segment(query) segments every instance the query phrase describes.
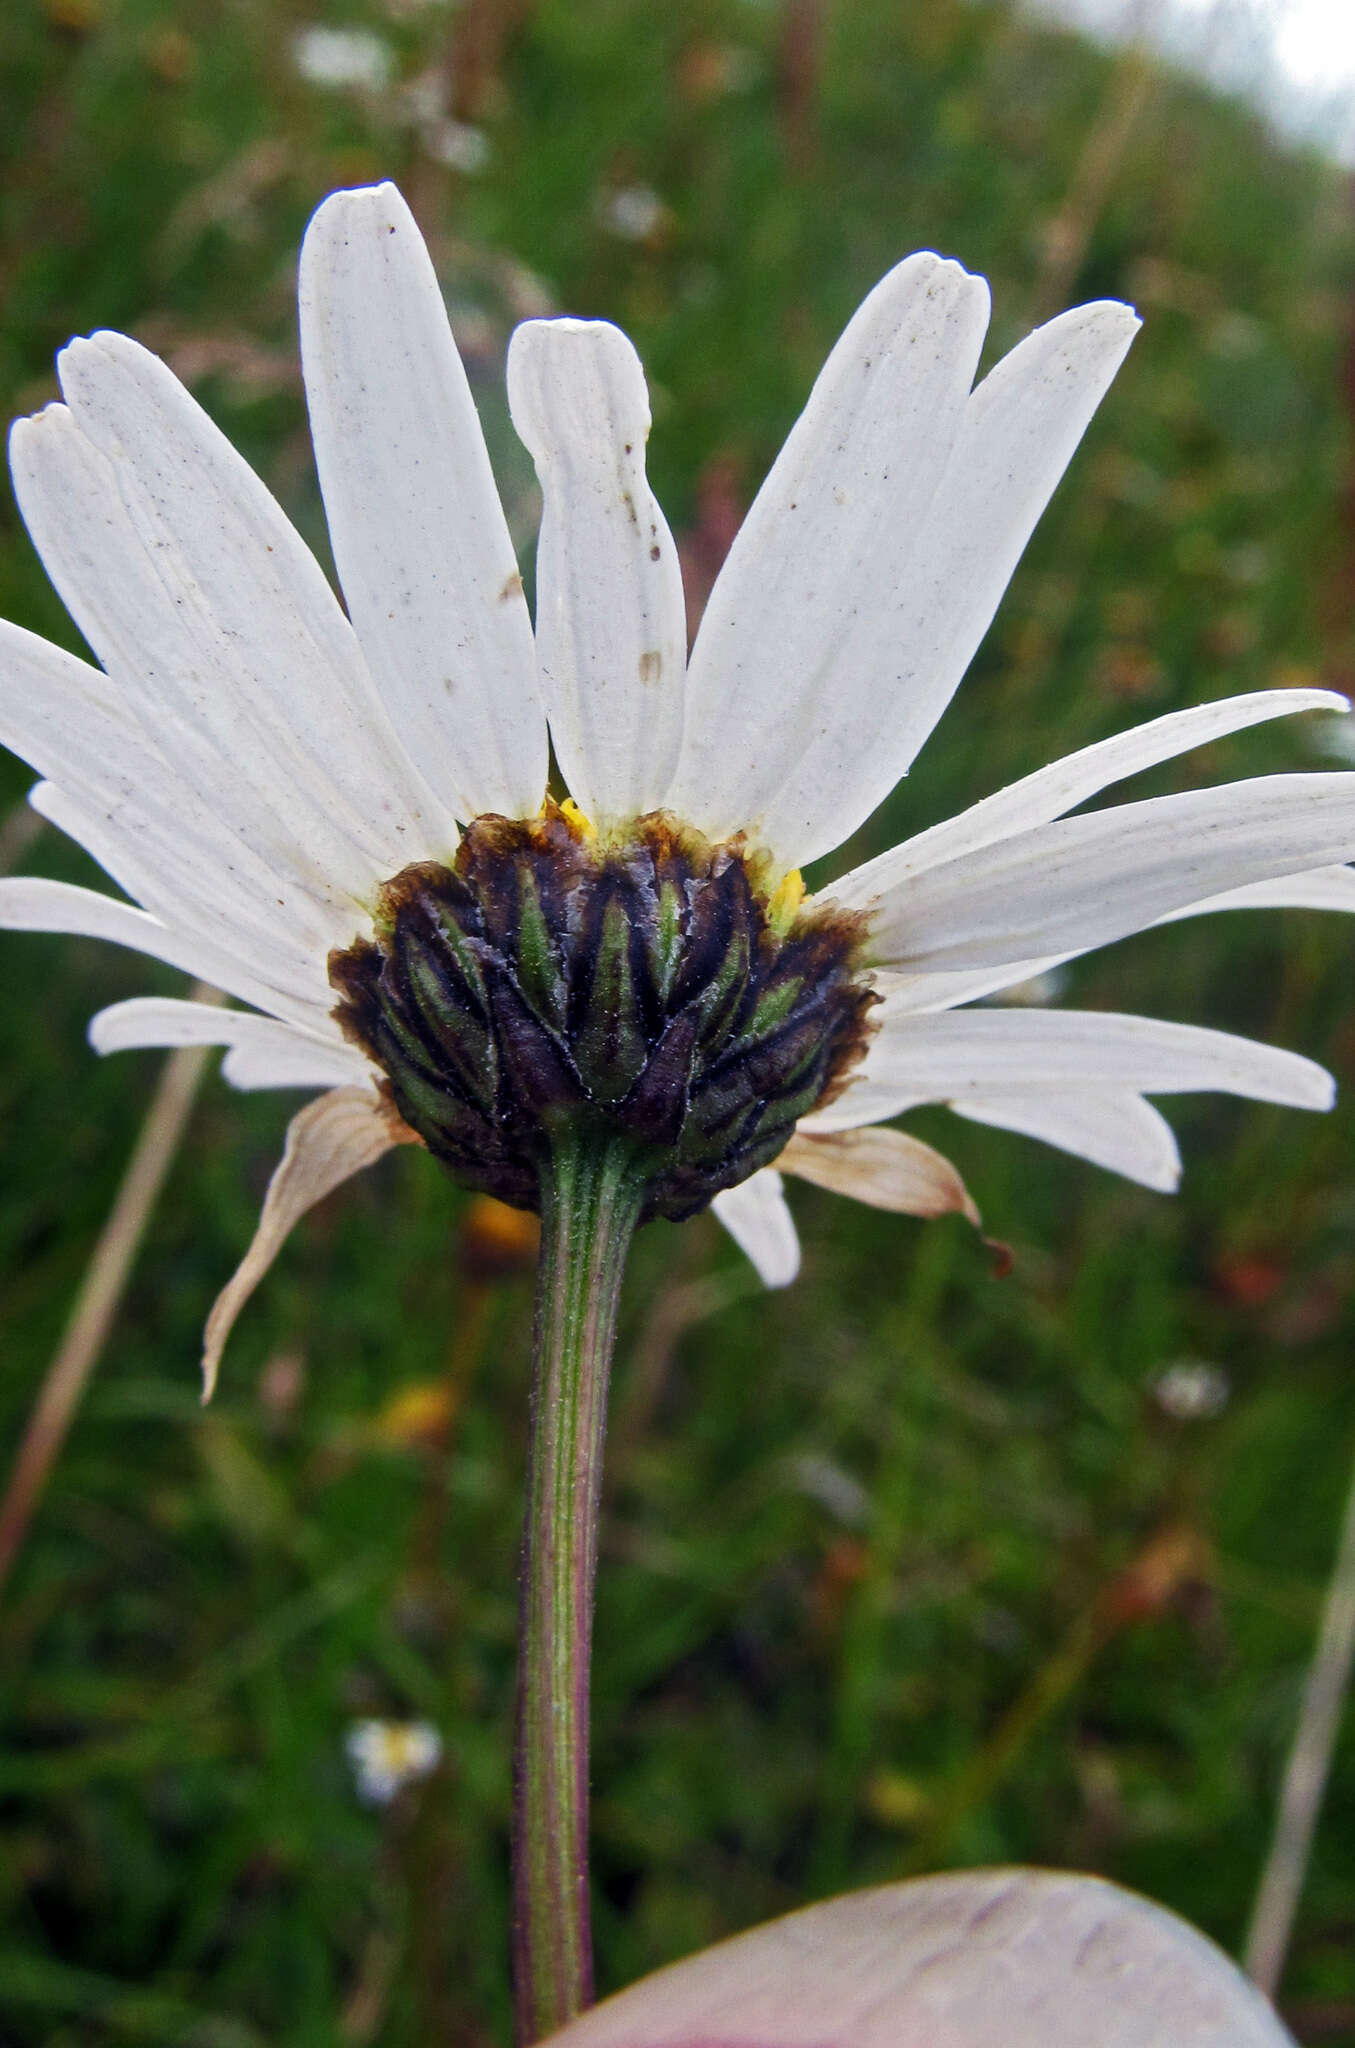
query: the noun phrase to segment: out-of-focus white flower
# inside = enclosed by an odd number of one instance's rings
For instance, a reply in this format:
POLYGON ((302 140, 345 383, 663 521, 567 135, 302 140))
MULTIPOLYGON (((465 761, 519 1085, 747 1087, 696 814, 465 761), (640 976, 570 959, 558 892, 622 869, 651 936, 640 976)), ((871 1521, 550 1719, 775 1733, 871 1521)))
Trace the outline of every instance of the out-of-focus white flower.
POLYGON ((432 1725, 423 1721, 402 1722, 372 1718, 356 1722, 349 1730, 344 1744, 354 1769, 359 1795, 370 1804, 389 1804, 405 1786, 426 1776, 435 1769, 442 1755, 442 1738, 432 1725))
POLYGON ((652 188, 641 184, 618 188, 606 195, 601 208, 601 217, 606 228, 619 238, 638 242, 648 240, 663 223, 667 211, 663 201, 652 188))
POLYGON ((391 45, 380 34, 364 28, 312 25, 299 30, 293 41, 293 56, 297 70, 307 82, 326 88, 361 88, 378 91, 389 85, 395 61, 391 45))
POLYGON ((863 1526, 869 1518, 871 1506, 870 1494, 856 1477, 831 1458, 807 1452, 791 1461, 789 1473, 798 1489, 823 1507, 845 1526, 854 1528, 863 1526))
POLYGON ((490 141, 484 130, 478 126, 448 118, 441 118, 429 122, 423 130, 424 147, 433 159, 466 175, 476 175, 486 167, 490 156, 490 141))
POLYGON ((1230 1397, 1231 1388, 1227 1374, 1215 1364, 1196 1360, 1181 1360, 1165 1368, 1153 1382, 1153 1395, 1159 1407, 1174 1420, 1191 1421, 1210 1419, 1223 1411, 1230 1397))

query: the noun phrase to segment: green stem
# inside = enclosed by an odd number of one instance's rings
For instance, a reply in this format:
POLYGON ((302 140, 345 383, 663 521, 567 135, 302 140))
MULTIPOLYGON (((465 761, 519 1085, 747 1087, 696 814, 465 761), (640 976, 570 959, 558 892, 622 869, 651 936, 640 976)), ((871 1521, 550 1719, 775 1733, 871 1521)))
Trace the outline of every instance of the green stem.
POLYGON ((530 2044, 563 2025, 592 2000, 592 1969, 587 1866, 589 1666, 608 1377, 625 1255, 639 1216, 644 1187, 630 1142, 575 1129, 559 1136, 542 1178, 542 1242, 538 1276, 523 1559, 513 1833, 514 1977, 518 2040, 530 2044))

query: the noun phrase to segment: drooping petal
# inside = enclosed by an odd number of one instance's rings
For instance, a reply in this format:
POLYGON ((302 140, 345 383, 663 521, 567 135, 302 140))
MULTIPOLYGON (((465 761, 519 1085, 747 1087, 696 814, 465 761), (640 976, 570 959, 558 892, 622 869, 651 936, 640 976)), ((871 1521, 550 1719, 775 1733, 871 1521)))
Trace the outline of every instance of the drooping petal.
POLYGON ((824 892, 821 899, 871 917, 870 954, 882 967, 936 970, 1002 964, 1085 950, 1145 928, 1167 913, 1228 889, 1355 858, 1355 776, 1348 772, 1264 777, 1145 801, 1045 824, 915 873, 888 856, 857 869, 824 892))
POLYGON ((606 322, 530 321, 514 331, 508 356, 508 389, 513 421, 537 468, 544 499, 537 560, 536 627, 537 655, 555 752, 572 796, 589 817, 604 824, 658 808, 666 802, 683 730, 686 627, 680 568, 671 534, 647 483, 643 457, 651 419, 643 371, 628 338, 606 322))
POLYGON ((419 1142, 384 1100, 365 1088, 341 1087, 304 1106, 291 1120, 281 1161, 270 1182, 254 1237, 241 1265, 214 1305, 205 1329, 203 1364, 204 1402, 212 1397, 224 1348, 236 1319, 300 1217, 335 1189, 398 1144, 419 1142))
POLYGON ((222 1045, 244 1053, 246 1071, 278 1071, 314 1077, 313 1086, 363 1085, 373 1071, 363 1055, 342 1041, 336 1026, 326 1035, 298 1029, 256 1012, 230 1010, 195 1002, 153 997, 128 999, 103 1009, 91 1019, 88 1029, 90 1044, 101 1054, 150 1046, 222 1045))
POLYGON ((1224 1954, 1195 1929, 1148 1901, 1091 1877, 1010 1869, 946 1874, 850 1895, 794 1913, 664 1969, 608 2000, 549 2038, 549 2048, 866 2048, 1199 2048, 1295 2048, 1269 2004, 1224 1954))
POLYGON ((1180 1181, 1181 1161, 1173 1131, 1158 1111, 1140 1095, 1125 1090, 1048 1088, 1042 1090, 1000 1091, 955 1100, 951 1106, 967 1119, 1028 1136, 1161 1192, 1174 1192, 1180 1181))
MULTIPOLYGON (((738 534, 711 594, 692 656, 683 752, 670 799, 675 809, 717 839, 745 828, 791 868, 838 842, 837 816, 859 799, 850 784, 866 772, 876 788, 882 751, 894 763, 898 698, 912 686, 912 650, 899 642, 898 592, 959 433, 989 315, 988 287, 954 263, 924 252, 899 263, 868 295, 827 360, 804 409, 738 534), (868 727, 876 758, 866 770, 859 744, 868 727)), ((907 763, 885 768, 887 788, 907 763)))
POLYGON ((101 939, 140 952, 214 985, 244 1001, 258 1001, 257 983, 248 970, 193 935, 172 931, 148 913, 91 890, 45 878, 11 877, 0 879, 0 929, 55 933, 101 939))
POLYGON ((202 976, 224 987, 220 968, 233 976, 232 992, 262 1008, 303 1025, 324 1018, 333 1005, 323 965, 331 945, 353 935, 356 916, 327 939, 307 930, 310 919, 298 918, 295 930, 272 926, 221 886, 213 887, 210 866, 197 860, 190 832, 161 865, 153 855, 158 832, 152 831, 149 846, 131 821, 137 815, 133 798, 111 818, 95 799, 81 798, 44 781, 30 791, 29 801, 36 811, 83 846, 124 890, 203 958, 202 976))
POLYGON ((902 1131, 880 1128, 853 1128, 836 1133, 815 1135, 805 1121, 778 1157, 778 1168, 819 1186, 885 1210, 929 1218, 959 1212, 978 1228, 982 1219, 955 1166, 934 1149, 902 1131))
POLYGON ((788 1287, 798 1274, 800 1263, 799 1240, 784 1195, 782 1176, 775 1168, 763 1168, 741 1184, 717 1194, 710 1205, 715 1215, 753 1264, 764 1284, 770 1288, 788 1287))
POLYGON ((1335 1085, 1323 1068, 1298 1054, 1212 1029, 1118 1013, 1001 1009, 891 1015, 888 998, 874 1014, 879 1021, 859 1071, 836 1101, 813 1117, 814 1130, 844 1130, 888 1119, 924 1102, 946 1102, 954 1106, 1005 1094, 1082 1089, 1161 1093, 1216 1091, 1313 1110, 1330 1109, 1335 1085))
POLYGON ((1320 708, 1347 714, 1350 701, 1336 692, 1319 689, 1278 689, 1245 694, 1171 713, 1073 753, 999 791, 952 818, 904 842, 878 862, 876 888, 884 886, 891 860, 911 874, 1058 818, 1110 786, 1225 735, 1273 719, 1320 708))
POLYGON ((301 1034, 294 1034, 284 1040, 240 1040, 227 1050, 221 1062, 221 1077, 240 1091, 292 1088, 314 1090, 363 1085, 374 1089, 379 1078, 377 1071, 351 1048, 329 1048, 301 1034))
POLYGON ((301 253, 299 292, 302 358, 315 454, 339 579, 368 664, 398 733, 448 807, 464 822, 484 812, 530 817, 539 808, 546 786, 547 740, 529 617, 517 565, 478 417, 430 258, 408 207, 392 183, 330 196, 311 220, 301 253))

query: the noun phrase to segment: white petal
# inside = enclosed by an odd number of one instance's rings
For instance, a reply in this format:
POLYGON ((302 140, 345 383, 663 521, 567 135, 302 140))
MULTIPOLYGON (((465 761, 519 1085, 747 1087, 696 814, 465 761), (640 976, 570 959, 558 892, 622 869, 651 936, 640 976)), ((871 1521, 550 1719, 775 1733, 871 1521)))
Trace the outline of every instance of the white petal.
POLYGON ((1160 919, 1159 923, 1167 923, 1198 915, 1233 909, 1308 909, 1355 912, 1355 868, 1340 864, 1268 881, 1244 885, 1189 905, 1160 919))
POLYGON ((753 1264, 765 1286, 777 1289, 789 1285, 799 1273, 800 1245, 784 1194, 782 1178, 776 1168, 763 1168, 741 1183, 716 1195, 710 1205, 715 1215, 753 1264))
POLYGON ((214 1305, 206 1326, 203 1361, 204 1401, 211 1398, 225 1344, 239 1314, 300 1217, 332 1191, 399 1143, 417 1142, 384 1101, 365 1089, 341 1087, 304 1106, 289 1123, 283 1157, 269 1184, 256 1232, 243 1262, 214 1305))
POLYGON ((131 801, 113 815, 44 781, 30 791, 29 802, 44 817, 71 836, 101 863, 116 883, 203 960, 199 975, 223 987, 222 972, 231 975, 231 991, 257 1006, 304 1025, 327 1015, 334 1005, 324 969, 329 947, 354 937, 356 916, 330 939, 289 935, 257 920, 238 900, 226 910, 203 870, 195 872, 188 842, 176 850, 171 839, 158 861, 154 833, 149 849, 135 831, 136 809, 131 801))
POLYGON ((475 405, 454 343, 436 274, 413 217, 395 186, 334 193, 314 215, 302 246, 299 291, 302 357, 316 459, 339 579, 372 674, 404 744, 447 806, 464 822, 486 811, 514 817, 535 815, 547 786, 547 738, 527 605, 475 405))
POLYGON ((893 1016, 887 999, 874 1014, 879 1021, 858 1074, 835 1102, 805 1123, 815 1131, 841 1130, 884 1120, 928 1100, 961 1104, 1015 1091, 1106 1088, 1153 1094, 1208 1090, 1314 1110, 1330 1109, 1335 1084, 1325 1070, 1303 1056, 1226 1033, 1189 1025, 1117 1013, 994 1009, 893 1016))
POLYGON ((870 954, 881 966, 931 970, 997 965, 1090 949, 1148 926, 1165 914, 1218 892, 1355 857, 1355 775, 1334 773, 1267 777, 1145 801, 1045 824, 918 873, 906 871, 886 854, 887 870, 872 861, 824 891, 820 899, 871 915, 870 954))
POLYGON ((350 939, 356 923, 351 905, 340 915, 291 878, 278 873, 225 827, 219 805, 203 797, 171 768, 150 735, 140 726, 103 672, 7 622, 0 621, 0 740, 55 780, 39 786, 30 799, 41 814, 83 844, 125 890, 165 923, 201 929, 203 936, 261 968, 264 957, 289 963, 294 991, 309 975, 311 999, 326 997, 323 961, 330 947, 350 939))
POLYGON ((1236 696, 1164 716, 1080 750, 1004 788, 951 819, 907 840, 876 864, 881 878, 888 874, 885 863, 895 860, 911 874, 1060 817, 1111 785, 1222 736, 1273 719, 1315 709, 1349 712, 1349 701, 1338 693, 1317 689, 1279 689, 1236 696))
POLYGON ((827 1189, 885 1210, 929 1218, 961 1212, 977 1227, 982 1219, 959 1173, 949 1160, 911 1135, 893 1129, 855 1128, 838 1133, 817 1135, 799 1128, 778 1157, 778 1168, 827 1189))
POLYGON ((513 421, 536 465, 544 496, 537 565, 536 635, 539 666, 555 750, 571 795, 592 819, 606 823, 657 808, 666 801, 682 735, 686 633, 681 574, 671 534, 645 479, 644 451, 651 421, 643 371, 627 337, 607 323, 562 320, 525 322, 511 337, 507 385, 513 421))
POLYGON ((912 648, 900 642, 899 593, 957 437, 988 320, 988 287, 953 263, 924 252, 899 263, 870 293, 840 338, 746 520, 712 591, 692 656, 683 752, 670 799, 674 810, 717 838, 745 828, 791 868, 838 843, 841 807, 861 802, 864 816, 907 765, 896 744, 902 695, 914 686, 912 648))
POLYGON ((227 1050, 221 1064, 221 1076, 232 1086, 243 1091, 283 1088, 314 1089, 362 1086, 374 1091, 380 1078, 378 1071, 354 1048, 326 1047, 302 1034, 291 1034, 285 1039, 239 1041, 227 1050))
POLYGON ((331 1084, 364 1080, 370 1065, 360 1053, 345 1044, 335 1024, 326 1033, 302 1030, 257 1012, 223 1009, 215 1005, 157 997, 125 999, 100 1011, 90 1020, 87 1037, 100 1055, 136 1048, 214 1045, 255 1049, 261 1056, 298 1062, 304 1058, 327 1073, 331 1084))
POLYGON ((10 441, 16 493, 47 568, 77 622, 137 718, 192 786, 221 803, 229 828, 286 871, 366 896, 374 879, 451 842, 451 820, 421 815, 421 785, 401 753, 368 677, 351 628, 313 558, 263 486, 162 363, 125 337, 110 334, 71 344, 58 363, 71 404, 17 423, 10 441))
MULTIPOLYGON (((932 973, 874 970, 871 979, 896 1014, 930 1012, 970 1003, 1039 976, 1078 956, 1065 952, 1007 964, 932 973)), ((1311 909, 1355 913, 1355 867, 1335 865, 1229 890, 1182 907, 1154 921, 1163 925, 1215 912, 1239 909, 1311 909)))
POLYGON ((256 850, 269 865, 324 895, 370 889, 372 867, 326 814, 334 805, 328 781, 237 684, 231 644, 192 596, 192 574, 171 544, 161 558, 146 546, 121 499, 114 469, 79 430, 66 407, 53 405, 34 419, 16 422, 9 441, 15 493, 44 565, 81 631, 108 671, 128 715, 166 756, 178 782, 215 801, 228 831, 256 850))
POLYGON ((1181 1162, 1174 1135, 1163 1116, 1138 1094, 1121 1090, 1050 1089, 1023 1092, 996 1091, 955 1101, 951 1106, 967 1119, 1026 1135, 1162 1192, 1173 1192, 1180 1182, 1181 1162))
POLYGON ((870 979, 881 995, 887 997, 892 1015, 924 1013, 955 1008, 1034 979, 1066 961, 1071 956, 1060 954, 991 966, 936 972, 896 972, 889 970, 873 970, 870 979))
POLYGON ((848 1895, 774 1921, 657 1972, 591 2010, 550 2038, 549 2048, 676 2048, 676 2044, 743 2043, 766 2048, 1041 2048, 1295 2048, 1269 2003, 1212 1942, 1151 1902, 1091 1877, 1009 1869, 946 1874, 848 1895))
POLYGON ((172 931, 148 913, 97 892, 45 878, 17 877, 0 879, 0 928, 91 937, 128 947, 206 981, 243 1000, 255 1000, 250 991, 256 984, 249 972, 192 935, 172 931))

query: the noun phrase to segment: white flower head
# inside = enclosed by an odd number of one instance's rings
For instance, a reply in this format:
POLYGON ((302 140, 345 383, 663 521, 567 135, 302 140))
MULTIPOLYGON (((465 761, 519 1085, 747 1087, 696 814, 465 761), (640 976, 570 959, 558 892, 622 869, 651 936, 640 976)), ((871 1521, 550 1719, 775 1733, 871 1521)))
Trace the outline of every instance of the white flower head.
POLYGON ((355 1722, 347 1732, 345 1747, 354 1770, 360 1798, 371 1804, 388 1805, 406 1785, 429 1775, 436 1768, 442 1753, 442 1742, 438 1730, 425 1721, 403 1722, 370 1718, 355 1722))
POLYGON ((301 76, 309 83, 326 88, 360 88, 377 91, 389 84, 393 69, 394 53, 389 41, 374 31, 353 27, 310 25, 297 32, 293 44, 294 61, 301 76))
POLYGON ((650 187, 643 185, 629 185, 612 190, 600 203, 600 211, 603 222, 608 231, 623 240, 647 241, 666 223, 667 210, 658 194, 650 187))
POLYGON ((1174 1420, 1190 1422, 1211 1419, 1221 1414, 1228 1404, 1231 1392, 1229 1377, 1223 1369, 1209 1362, 1184 1358, 1168 1365, 1157 1375, 1152 1384, 1152 1393, 1160 1409, 1174 1420))
POLYGON ((1331 1104, 1330 1077, 1302 1056, 1181 1023, 980 1002, 1139 928, 1207 910, 1283 904, 1355 908, 1355 774, 1281 774, 1073 815, 1108 786, 1231 730, 1345 700, 1321 689, 1269 690, 1167 715, 1028 776, 804 899, 798 870, 844 843, 909 769, 982 640, 1017 560, 1135 334, 1136 315, 1113 301, 1073 309, 1032 334, 975 385, 988 314, 987 286, 936 254, 909 256, 872 290, 833 351, 721 570, 689 657, 677 550, 645 478, 647 387, 631 343, 606 322, 534 319, 514 333, 507 372, 513 417, 544 494, 534 624, 436 277, 410 212, 389 184, 331 196, 309 225, 299 273, 302 355, 316 456, 345 610, 275 501, 161 362, 116 333, 73 342, 58 361, 64 400, 13 429, 11 467, 29 533, 100 666, 0 625, 0 735, 41 773, 31 801, 99 860, 132 902, 46 880, 0 881, 0 925, 92 934, 138 949, 221 987, 241 1008, 148 998, 113 1005, 90 1026, 96 1049, 212 1042, 236 1086, 325 1090, 294 1119, 253 1247, 208 1326, 209 1381, 233 1317, 300 1213, 392 1143, 419 1139, 466 1180, 529 1205, 542 1128, 575 1108, 631 1135, 652 1168, 650 1214, 712 1206, 771 1285, 792 1279, 799 1259, 781 1171, 911 1214, 977 1213, 953 1167, 888 1121, 923 1102, 1036 1137, 1156 1188, 1174 1187, 1180 1162, 1152 1095, 1206 1088, 1316 1109, 1331 1104), (548 738, 570 794, 547 797, 548 738))

